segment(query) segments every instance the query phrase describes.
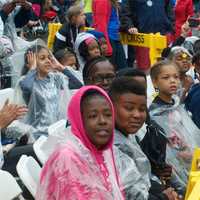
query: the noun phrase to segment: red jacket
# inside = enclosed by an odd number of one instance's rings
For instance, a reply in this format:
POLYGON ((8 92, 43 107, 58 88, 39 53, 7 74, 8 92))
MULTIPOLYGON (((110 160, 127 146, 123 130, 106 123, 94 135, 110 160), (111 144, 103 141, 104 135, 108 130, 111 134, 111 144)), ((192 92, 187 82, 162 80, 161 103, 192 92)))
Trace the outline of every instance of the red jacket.
POLYGON ((188 17, 194 15, 193 2, 192 0, 177 0, 177 2, 175 8, 175 38, 179 37, 181 33, 181 28, 183 24, 187 21, 188 17))
POLYGON ((97 30, 104 33, 108 46, 108 50, 107 54, 110 55, 112 55, 112 46, 111 46, 108 34, 108 26, 110 18, 112 6, 110 0, 93 0, 92 6, 93 18, 93 27, 97 30))

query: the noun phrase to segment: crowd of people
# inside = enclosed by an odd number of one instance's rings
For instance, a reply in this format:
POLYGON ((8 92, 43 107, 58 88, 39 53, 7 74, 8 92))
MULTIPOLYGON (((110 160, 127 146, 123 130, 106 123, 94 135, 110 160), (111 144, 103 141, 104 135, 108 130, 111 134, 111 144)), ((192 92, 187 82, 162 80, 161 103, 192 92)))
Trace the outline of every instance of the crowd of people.
POLYGON ((0 157, 0 167, 17 177, 16 166, 22 154, 33 156, 37 160, 32 144, 42 136, 47 138, 44 149, 49 146, 48 159, 43 166, 35 200, 73 200, 77 199, 82 200, 182 200, 185 195, 194 149, 200 146, 200 109, 199 105, 200 95, 200 2, 188 0, 51 0, 40 1, 36 0, 0 0, 0 45, 1 89, 12 86, 15 91, 14 102, 6 101, 0 110, 0 128, 1 134, 0 157), (167 37, 168 44, 155 64, 150 67, 149 48, 122 45, 120 39, 120 32, 125 32, 129 34, 146 33, 159 33, 167 37), (62 24, 61 28, 56 32, 52 50, 46 46, 47 38, 43 37, 39 40, 28 37, 26 30, 33 31, 39 27, 45 29, 50 22, 58 22, 62 24), (55 135, 49 135, 49 127, 64 118, 66 122, 65 130, 57 130, 55 135), (22 63, 20 67, 13 59, 15 54, 18 60, 22 63), (20 72, 14 80, 13 69, 20 72))

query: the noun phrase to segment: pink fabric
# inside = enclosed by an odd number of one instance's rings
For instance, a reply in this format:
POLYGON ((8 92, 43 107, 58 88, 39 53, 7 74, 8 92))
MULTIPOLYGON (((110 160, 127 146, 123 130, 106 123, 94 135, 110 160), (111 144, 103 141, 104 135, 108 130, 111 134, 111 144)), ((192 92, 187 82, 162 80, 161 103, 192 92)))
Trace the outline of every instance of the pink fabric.
MULTIPOLYGON (((71 125, 71 129, 72 133, 76 135, 91 152, 95 157, 99 165, 104 167, 104 170, 103 168, 102 172, 106 181, 106 175, 108 172, 104 163, 102 155, 102 151, 107 149, 110 148, 112 152, 112 147, 114 136, 114 126, 115 122, 114 121, 114 116, 113 119, 113 131, 112 136, 109 142, 101 151, 97 150, 95 146, 92 144, 87 136, 87 134, 85 131, 81 114, 80 107, 81 99, 84 94, 89 90, 93 89, 99 91, 108 101, 109 102, 112 109, 113 117, 114 115, 114 109, 111 101, 106 92, 102 89, 96 86, 87 86, 83 87, 73 96, 68 108, 68 115, 67 115, 71 125)), ((119 183, 117 174, 116 172, 116 176, 118 183, 119 183)), ((114 162, 114 157, 113 159, 113 164, 114 162)))
POLYGON ((92 38, 87 38, 85 41, 86 45, 90 45, 94 40, 95 42, 95 39, 91 37, 92 38))
POLYGON ((183 24, 187 21, 188 17, 193 16, 194 14, 193 1, 191 0, 177 0, 175 8, 175 38, 176 39, 180 36, 181 32, 181 28, 183 24))
POLYGON ((110 56, 112 55, 112 48, 108 34, 108 24, 109 24, 112 7, 111 2, 110 0, 93 0, 92 3, 93 22, 93 27, 97 30, 103 33, 104 33, 106 40, 108 46, 107 55, 110 56))
POLYGON ((40 15, 41 8, 39 4, 32 4, 32 9, 34 13, 35 13, 38 18, 40 15))
POLYGON ((115 165, 112 147, 114 134, 114 117, 113 119, 113 131, 111 139, 103 149, 99 151, 90 141, 85 130, 81 113, 81 101, 84 94, 89 90, 96 90, 105 97, 110 104, 114 116, 114 110, 111 101, 108 96, 103 90, 96 86, 83 86, 72 98, 68 107, 68 115, 67 115, 71 125, 71 139, 68 139, 65 146, 55 151, 48 160, 43 169, 41 174, 41 178, 36 197, 37 200, 75 200, 73 199, 82 200, 120 200, 124 199, 120 189, 117 170, 115 165), (105 153, 110 159, 106 163, 105 159, 105 153), (112 182, 110 177, 108 176, 112 176, 112 182))

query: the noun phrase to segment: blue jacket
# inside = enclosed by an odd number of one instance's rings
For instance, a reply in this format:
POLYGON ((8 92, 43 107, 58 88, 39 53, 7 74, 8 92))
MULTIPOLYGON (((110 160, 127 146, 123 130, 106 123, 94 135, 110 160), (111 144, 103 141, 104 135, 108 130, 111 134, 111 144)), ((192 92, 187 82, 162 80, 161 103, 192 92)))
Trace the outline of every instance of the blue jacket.
POLYGON ((139 31, 139 32, 146 33, 155 33, 160 32, 161 34, 165 34, 171 32, 172 30, 172 25, 167 15, 166 6, 166 1, 164 0, 124 0, 121 9, 121 23, 122 29, 128 30, 131 27, 137 27, 139 31), (148 6, 148 1, 150 5, 152 1, 152 6, 148 6))
POLYGON ((200 83, 196 84, 191 88, 191 89, 186 99, 185 100, 185 105, 186 109, 192 113, 192 119, 196 125, 197 125, 199 129, 200 127, 200 103, 199 105, 200 99, 200 83))

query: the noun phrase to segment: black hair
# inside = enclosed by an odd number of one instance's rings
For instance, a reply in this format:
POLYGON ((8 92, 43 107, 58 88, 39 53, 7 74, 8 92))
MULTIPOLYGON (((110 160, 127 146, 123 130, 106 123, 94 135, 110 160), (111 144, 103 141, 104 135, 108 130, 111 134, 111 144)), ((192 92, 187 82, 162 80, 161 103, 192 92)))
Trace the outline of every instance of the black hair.
POLYGON ((63 48, 65 49, 61 49, 55 52, 54 55, 56 59, 60 62, 62 62, 62 59, 67 55, 69 57, 74 56, 76 60, 76 67, 79 69, 80 66, 79 65, 77 57, 74 51, 70 48, 63 48))
POLYGON ((95 96, 105 97, 100 93, 100 92, 94 89, 93 89, 86 91, 82 97, 81 100, 81 109, 82 111, 82 106, 83 102, 90 99, 95 96))
MULTIPOLYGON (((99 56, 91 59, 87 62, 86 63, 84 66, 83 71, 83 80, 85 84, 88 80, 90 73, 92 69, 97 63, 102 62, 108 62, 112 65, 110 61, 105 57, 101 56, 99 56)), ((114 65, 113 68, 115 71, 114 65)))
POLYGON ((73 56, 75 56, 75 53, 70 50, 69 51, 66 47, 65 49, 61 49, 55 52, 54 55, 56 59, 60 62, 63 58, 65 55, 69 55, 70 58, 71 54, 73 56))
POLYGON ((195 54, 197 52, 200 51, 200 39, 199 39, 197 40, 196 40, 193 46, 193 50, 195 54))
POLYGON ((130 68, 126 68, 119 70, 117 73, 117 77, 122 77, 124 76, 129 77, 133 77, 138 76, 143 77, 146 81, 146 76, 144 72, 138 69, 130 68))
POLYGON ((200 50, 197 52, 196 52, 192 59, 192 64, 198 63, 200 60, 200 50))
POLYGON ((35 46, 30 46, 32 47, 28 48, 24 55, 24 65, 22 69, 21 75, 24 76, 22 75, 26 75, 29 70, 28 66, 27 68, 28 61, 27 56, 29 52, 37 53, 42 49, 47 49, 47 48, 41 45, 33 45, 35 46))
POLYGON ((163 66, 174 65, 172 66, 176 67, 177 70, 179 71, 179 70, 175 63, 171 61, 166 59, 167 60, 163 60, 156 63, 151 67, 150 74, 152 80, 154 80, 158 78, 158 76, 160 73, 163 66))
POLYGON ((132 93, 137 95, 141 95, 146 97, 146 89, 144 85, 130 77, 117 77, 112 83, 109 92, 109 94, 112 100, 115 101, 119 96, 124 94, 127 93, 132 93))
MULTIPOLYGON (((87 63, 89 57, 90 57, 88 49, 88 45, 86 44, 85 40, 82 42, 81 42, 78 48, 78 50, 80 54, 81 58, 82 56, 83 58, 87 63)), ((94 39, 97 43, 100 51, 101 53, 101 50, 98 40, 94 38, 94 39)))

